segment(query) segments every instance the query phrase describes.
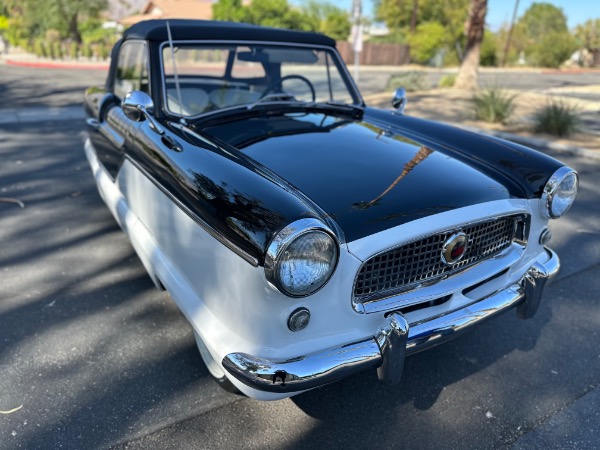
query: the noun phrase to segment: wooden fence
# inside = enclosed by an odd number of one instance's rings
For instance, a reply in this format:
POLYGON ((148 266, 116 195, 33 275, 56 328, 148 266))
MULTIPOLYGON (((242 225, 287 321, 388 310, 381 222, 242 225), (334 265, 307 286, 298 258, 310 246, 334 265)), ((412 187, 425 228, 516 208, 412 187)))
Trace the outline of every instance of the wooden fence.
MULTIPOLYGON (((362 52, 360 52, 360 65, 401 65, 410 63, 409 50, 408 45, 396 44, 374 43, 364 42, 362 52)), ((337 41, 337 47, 345 63, 349 65, 354 63, 354 51, 351 43, 343 41, 337 41)))

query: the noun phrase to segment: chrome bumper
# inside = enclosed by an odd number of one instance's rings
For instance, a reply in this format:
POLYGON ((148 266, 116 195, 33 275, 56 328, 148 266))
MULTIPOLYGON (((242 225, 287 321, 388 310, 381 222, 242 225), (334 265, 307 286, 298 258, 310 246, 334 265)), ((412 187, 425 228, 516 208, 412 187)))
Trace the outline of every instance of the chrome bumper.
POLYGON ((558 256, 552 251, 547 249, 550 258, 545 264, 533 263, 520 282, 459 310, 409 326, 402 313, 394 312, 388 314, 377 336, 305 356, 283 361, 272 361, 241 353, 229 353, 222 361, 223 367, 238 380, 250 387, 262 391, 283 393, 303 391, 336 381, 370 368, 377 368, 379 380, 392 384, 398 383, 401 377, 405 356, 434 346, 446 341, 472 326, 516 306, 518 317, 523 319, 532 318, 538 308, 545 284, 558 273, 560 266, 558 256))

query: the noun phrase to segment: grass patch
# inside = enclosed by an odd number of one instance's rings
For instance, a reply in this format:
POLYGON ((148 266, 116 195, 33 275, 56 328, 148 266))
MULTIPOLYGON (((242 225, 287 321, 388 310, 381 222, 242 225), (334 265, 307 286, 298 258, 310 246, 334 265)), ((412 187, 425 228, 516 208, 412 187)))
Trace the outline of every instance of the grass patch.
POLYGON ((579 115, 579 110, 577 107, 565 102, 562 100, 552 99, 549 103, 534 114, 534 131, 547 133, 561 137, 567 137, 579 131, 581 126, 579 115))
POLYGON ((492 123, 505 123, 513 113, 515 108, 515 100, 518 95, 512 94, 501 88, 495 87, 491 87, 480 90, 473 95, 472 100, 475 116, 479 120, 492 123))
POLYGON ((443 76, 442 76, 438 84, 439 88, 450 88, 454 86, 457 76, 456 74, 447 74, 443 76))
POLYGON ((395 90, 402 87, 407 91, 413 91, 429 89, 429 84, 427 78, 428 78, 426 72, 412 71, 391 75, 388 80, 386 88, 389 90, 395 90))

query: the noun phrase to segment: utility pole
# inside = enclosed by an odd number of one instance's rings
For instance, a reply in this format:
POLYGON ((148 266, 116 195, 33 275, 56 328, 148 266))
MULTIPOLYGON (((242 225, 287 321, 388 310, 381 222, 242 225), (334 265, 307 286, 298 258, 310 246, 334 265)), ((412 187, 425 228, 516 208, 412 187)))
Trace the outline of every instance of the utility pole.
POLYGON ((509 50, 512 38, 513 31, 516 19, 519 4, 519 0, 516 0, 511 23, 508 33, 506 42, 501 63, 501 65, 503 68, 506 64, 507 57, 509 50))
POLYGON ((361 0, 353 0, 352 13, 353 20, 352 33, 354 56, 354 74, 355 82, 358 83, 360 74, 360 54, 362 51, 363 44, 362 31, 362 4, 361 0))

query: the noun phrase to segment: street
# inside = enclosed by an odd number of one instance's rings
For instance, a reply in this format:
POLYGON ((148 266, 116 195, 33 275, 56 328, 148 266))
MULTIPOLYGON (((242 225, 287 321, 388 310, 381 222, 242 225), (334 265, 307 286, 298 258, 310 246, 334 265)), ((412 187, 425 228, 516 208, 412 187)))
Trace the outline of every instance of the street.
MULTIPOLYGON (((106 72, 102 70, 76 69, 33 69, 29 67, 9 66, 5 64, 0 72, 0 98, 2 102, 1 108, 48 106, 81 106, 83 99, 83 92, 89 86, 104 85, 106 72)), ((481 85, 507 87, 518 90, 540 90, 554 88, 576 87, 599 83, 599 73, 574 74, 570 73, 547 73, 493 70, 481 69, 481 85)), ((390 75, 408 70, 402 67, 370 67, 366 66, 361 69, 358 85, 363 95, 378 93, 384 88, 390 75)), ((441 77, 447 73, 455 73, 457 70, 435 69, 427 69, 426 78, 431 86, 437 86, 441 77)), ((585 98, 593 94, 579 94, 573 95, 585 98)))
MULTIPOLYGON (((0 411, 20 410, 0 416, 0 448, 178 448, 411 448, 576 449, 596 448, 600 433, 600 305, 597 301, 600 283, 600 161, 566 154, 551 154, 580 172, 581 184, 576 204, 563 220, 552 224, 552 246, 561 257, 562 269, 557 280, 547 290, 537 315, 533 320, 520 321, 512 311, 442 346, 407 358, 401 385, 392 388, 378 383, 374 370, 283 401, 264 403, 225 392, 212 380, 197 351, 192 330, 167 294, 156 290, 135 253, 99 197, 82 149, 83 119, 63 120, 33 120, 27 123, 0 123, 0 197, 19 199, 25 206, 0 201, 0 411)), ((0 108, 73 107, 80 105, 84 86, 103 83, 104 73, 95 71, 40 71, 0 66, 0 108)))

